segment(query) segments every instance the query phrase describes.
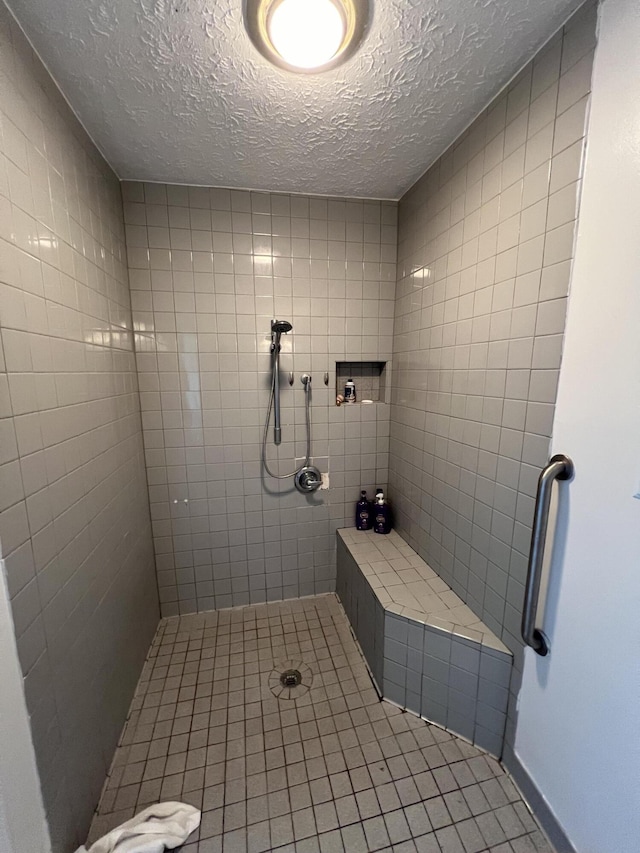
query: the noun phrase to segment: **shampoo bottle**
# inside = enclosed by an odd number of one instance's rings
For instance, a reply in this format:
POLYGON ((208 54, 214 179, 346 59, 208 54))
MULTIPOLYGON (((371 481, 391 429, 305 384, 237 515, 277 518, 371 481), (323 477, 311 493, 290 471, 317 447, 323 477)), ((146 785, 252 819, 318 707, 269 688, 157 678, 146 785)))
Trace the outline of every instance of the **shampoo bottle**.
POLYGON ((389 505, 385 502, 383 493, 381 491, 377 493, 376 499, 376 503, 374 511, 374 532, 381 534, 388 534, 391 530, 391 514, 389 505))
POLYGON ((345 384, 345 388, 344 395, 345 403, 356 403, 356 389, 354 381, 350 378, 345 384))
POLYGON ((360 499, 356 505, 355 523, 356 529, 366 531, 371 529, 372 525, 372 508, 370 503, 367 499, 366 491, 364 489, 361 493, 360 499))

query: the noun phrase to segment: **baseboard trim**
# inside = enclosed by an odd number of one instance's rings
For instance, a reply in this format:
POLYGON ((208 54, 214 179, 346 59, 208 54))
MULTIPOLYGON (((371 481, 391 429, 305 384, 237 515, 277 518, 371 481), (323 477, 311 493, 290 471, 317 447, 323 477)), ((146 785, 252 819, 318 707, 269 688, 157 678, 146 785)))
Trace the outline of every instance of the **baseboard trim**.
POLYGON ((505 743, 502 759, 502 763, 510 774, 519 791, 537 819, 552 845, 556 853, 578 853, 570 841, 549 805, 509 745, 505 743))

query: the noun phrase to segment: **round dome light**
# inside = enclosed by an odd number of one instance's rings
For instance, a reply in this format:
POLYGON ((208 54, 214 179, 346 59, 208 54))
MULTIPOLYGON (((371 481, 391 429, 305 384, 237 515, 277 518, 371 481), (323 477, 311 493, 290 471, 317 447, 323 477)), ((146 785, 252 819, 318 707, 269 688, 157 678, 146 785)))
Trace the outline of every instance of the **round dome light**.
POLYGON ((293 71, 310 73, 327 70, 345 60, 358 46, 366 27, 367 0, 245 0, 245 25, 254 44, 263 55, 275 65, 293 71))
POLYGON ((282 0, 278 3, 273 5, 267 19, 267 28, 273 47, 286 63, 297 68, 308 69, 318 68, 331 61, 341 47, 346 32, 346 20, 338 6, 331 0, 282 0))

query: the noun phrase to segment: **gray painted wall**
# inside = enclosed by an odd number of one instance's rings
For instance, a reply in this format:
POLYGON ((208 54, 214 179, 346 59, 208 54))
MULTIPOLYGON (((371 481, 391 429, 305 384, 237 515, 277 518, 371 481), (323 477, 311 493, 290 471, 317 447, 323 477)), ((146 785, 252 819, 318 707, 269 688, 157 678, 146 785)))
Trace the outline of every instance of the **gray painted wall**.
POLYGON ((54 850, 66 853, 83 841, 158 618, 129 298, 120 187, 67 106, 5 7, 0 5, 0 314, 2 354, 0 365, 0 537, 37 762, 54 850))
POLYGON ((0 695, 0 784, 0 848, 5 853, 21 853, 24 849, 34 853, 51 853, 51 844, 45 814, 23 687, 23 679, 18 655, 4 568, 0 563, 0 681, 2 688, 0 695))
MULTIPOLYGON (((561 356, 567 293, 570 274, 596 24, 595 4, 589 3, 556 35, 403 198, 399 208, 399 246, 396 300, 390 454, 390 487, 398 527, 409 542, 513 652, 521 651, 519 628, 537 475, 547 460, 561 356)), ((515 696, 520 683, 521 655, 517 655, 508 738, 513 734, 515 696)))
POLYGON ((361 487, 387 486, 389 406, 383 403, 335 407, 336 361, 391 360, 396 267, 396 204, 124 182, 125 216, 149 489, 162 612, 168 615, 330 591, 335 588, 335 528, 350 524, 361 487), (269 456, 285 474, 305 452, 304 402, 300 374, 312 373, 312 457, 321 470, 330 472, 330 488, 308 497, 296 492, 290 479, 279 483, 261 473, 260 451, 270 385, 270 320, 275 317, 293 322, 293 333, 283 336, 282 371, 296 374, 293 388, 285 380, 282 391, 283 439, 277 458, 269 431, 269 456))

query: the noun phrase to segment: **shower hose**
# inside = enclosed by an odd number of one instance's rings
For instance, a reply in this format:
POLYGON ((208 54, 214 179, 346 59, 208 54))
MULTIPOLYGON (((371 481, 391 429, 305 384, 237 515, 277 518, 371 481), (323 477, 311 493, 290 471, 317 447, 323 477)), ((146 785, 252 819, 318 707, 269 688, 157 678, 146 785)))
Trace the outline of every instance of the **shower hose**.
POLYGON ((305 460, 302 465, 290 473, 280 475, 273 473, 269 467, 267 460, 267 439, 270 419, 273 408, 275 393, 275 369, 272 374, 272 378, 271 387, 262 443, 262 462, 267 473, 273 478, 279 480, 284 480, 297 476, 295 475, 310 463, 311 449, 310 406, 310 388, 311 382, 310 378, 305 385, 305 409, 306 431, 306 455, 305 460))

